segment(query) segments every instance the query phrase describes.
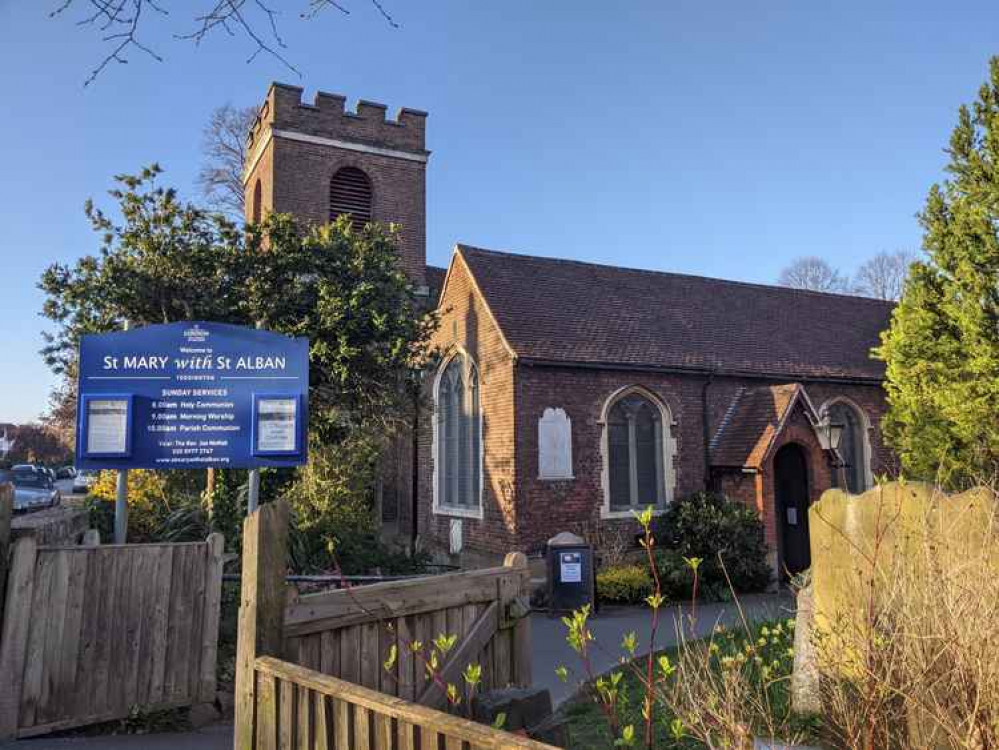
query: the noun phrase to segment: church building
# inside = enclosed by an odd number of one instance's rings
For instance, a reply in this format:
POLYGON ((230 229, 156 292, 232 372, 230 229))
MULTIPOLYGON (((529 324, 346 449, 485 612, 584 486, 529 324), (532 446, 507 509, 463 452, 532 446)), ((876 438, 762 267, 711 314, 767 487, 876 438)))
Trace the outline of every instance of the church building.
POLYGON ((347 212, 357 220, 399 223, 401 261, 419 294, 438 307, 441 323, 433 341, 445 356, 428 378, 426 403, 414 416, 413 431, 397 440, 385 462, 380 513, 402 536, 461 557, 463 563, 487 562, 511 550, 538 551, 555 533, 571 530, 597 542, 636 532, 633 511, 652 505, 660 511, 676 498, 702 490, 719 491, 754 508, 762 518, 775 574, 795 573, 809 566, 807 506, 836 484, 858 494, 891 469, 892 455, 883 443, 880 424, 885 409, 884 368, 870 353, 889 323, 891 304, 871 299, 541 257, 456 244, 447 270, 426 265, 426 113, 405 108, 389 119, 384 105, 362 101, 350 112, 343 96, 320 93, 308 104, 299 88, 273 83, 249 136, 245 183, 248 219, 258 219, 267 211, 290 212, 305 221, 325 222, 347 212))

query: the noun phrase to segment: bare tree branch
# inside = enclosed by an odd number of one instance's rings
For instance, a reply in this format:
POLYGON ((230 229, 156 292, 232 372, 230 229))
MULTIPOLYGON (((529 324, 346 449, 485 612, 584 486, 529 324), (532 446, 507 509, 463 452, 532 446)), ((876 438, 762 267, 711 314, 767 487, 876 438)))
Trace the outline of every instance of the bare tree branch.
POLYGON ((914 252, 902 249, 894 252, 882 251, 866 262, 858 269, 855 280, 855 287, 858 294, 888 301, 897 301, 901 296, 910 266, 917 259, 914 252))
POLYGON ((257 107, 234 107, 229 103, 215 109, 203 131, 202 150, 203 162, 198 175, 197 181, 202 193, 212 207, 226 214, 239 223, 244 218, 244 193, 242 177, 246 154, 245 149, 247 134, 257 114, 257 107))
POLYGON ((244 9, 248 6, 251 13, 256 10, 263 14, 270 29, 270 36, 278 49, 285 49, 286 45, 278 32, 276 21, 277 12, 259 0, 219 0, 208 12, 195 18, 200 25, 198 29, 191 33, 176 35, 177 39, 192 40, 199 46, 215 30, 222 29, 231 36, 235 36, 234 28, 240 31, 255 44, 255 51, 248 57, 247 62, 251 62, 262 52, 270 55, 282 63, 291 71, 300 76, 300 71, 257 32, 255 26, 248 19, 244 9))
MULTIPOLYGON (((84 14, 76 25, 94 27, 100 32, 102 41, 109 43, 109 51, 87 78, 84 85, 89 85, 113 62, 124 64, 129 61, 129 52, 137 50, 161 62, 163 58, 139 36, 151 28, 146 8, 163 17, 170 15, 156 0, 59 0, 58 5, 49 14, 50 18, 60 17, 74 8, 84 8, 84 14)), ((264 0, 209 0, 209 6, 191 16, 196 28, 192 31, 173 34, 174 38, 200 44, 214 32, 220 32, 232 37, 242 37, 250 41, 254 48, 246 62, 252 61, 261 53, 272 56, 297 75, 299 71, 284 55, 286 46, 279 31, 278 20, 279 11, 266 4, 264 0)), ((298 15, 301 19, 312 19, 330 6, 345 15, 351 15, 345 0, 307 0, 307 9, 298 15)), ((400 28, 398 24, 380 0, 367 0, 391 28, 400 28)))
POLYGON ((778 281, 779 285, 793 288, 824 292, 849 293, 850 287, 847 279, 836 269, 832 267, 823 259, 813 256, 808 256, 796 259, 781 271, 778 281))

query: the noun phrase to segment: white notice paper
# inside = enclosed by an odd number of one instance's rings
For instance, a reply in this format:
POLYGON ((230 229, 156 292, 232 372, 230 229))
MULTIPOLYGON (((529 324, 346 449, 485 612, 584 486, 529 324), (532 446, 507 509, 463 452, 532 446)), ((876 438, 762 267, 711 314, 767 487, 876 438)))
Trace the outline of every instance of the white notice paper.
POLYGON ((292 452, 296 450, 297 419, 297 398, 266 398, 258 401, 257 426, 257 450, 264 451, 275 451, 292 452))
POLYGON ((127 431, 128 401, 123 399, 103 399, 88 401, 87 428, 87 454, 124 454, 127 450, 127 431))
POLYGON ((579 553, 563 553, 561 556, 561 571, 560 580, 564 583, 582 583, 581 557, 579 553))

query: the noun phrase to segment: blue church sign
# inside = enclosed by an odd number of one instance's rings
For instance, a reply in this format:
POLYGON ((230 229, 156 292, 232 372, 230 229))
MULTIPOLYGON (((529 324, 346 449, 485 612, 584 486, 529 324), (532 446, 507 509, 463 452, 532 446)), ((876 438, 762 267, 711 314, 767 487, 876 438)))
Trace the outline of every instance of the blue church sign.
POLYGON ((267 331, 211 322, 178 322, 118 332, 83 336, 80 347, 76 464, 79 469, 131 469, 250 468, 268 466, 291 466, 305 463, 307 455, 308 375, 308 340, 267 331))

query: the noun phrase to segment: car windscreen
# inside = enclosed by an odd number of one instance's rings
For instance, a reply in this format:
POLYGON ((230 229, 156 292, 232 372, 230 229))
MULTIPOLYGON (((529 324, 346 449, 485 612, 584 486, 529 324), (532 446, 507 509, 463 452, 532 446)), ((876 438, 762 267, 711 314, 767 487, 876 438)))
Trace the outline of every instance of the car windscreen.
POLYGON ((15 486, 31 488, 45 489, 49 487, 50 479, 46 476, 40 473, 30 472, 14 472, 13 477, 13 482, 15 486))

